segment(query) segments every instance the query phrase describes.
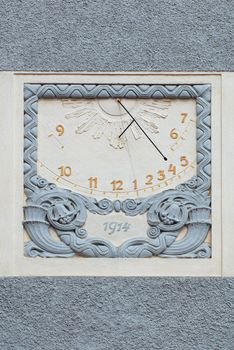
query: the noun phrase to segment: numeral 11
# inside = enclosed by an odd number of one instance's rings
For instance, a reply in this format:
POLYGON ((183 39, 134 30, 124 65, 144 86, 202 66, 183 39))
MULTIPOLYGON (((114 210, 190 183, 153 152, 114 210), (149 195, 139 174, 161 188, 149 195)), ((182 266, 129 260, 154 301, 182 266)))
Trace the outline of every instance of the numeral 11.
POLYGON ((89 181, 89 185, 90 189, 96 188, 95 189, 97 188, 97 184, 98 182, 97 177, 91 177, 87 180, 89 181))

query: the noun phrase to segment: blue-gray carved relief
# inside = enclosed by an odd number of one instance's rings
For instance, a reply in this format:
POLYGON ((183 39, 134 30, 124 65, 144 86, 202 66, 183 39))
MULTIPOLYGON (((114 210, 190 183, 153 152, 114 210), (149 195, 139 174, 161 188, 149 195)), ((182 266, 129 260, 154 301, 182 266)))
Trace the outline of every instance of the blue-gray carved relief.
POLYGON ((210 109, 211 89, 209 85, 91 85, 25 84, 25 113, 24 166, 24 183, 27 202, 24 211, 25 218, 24 225, 30 239, 25 245, 25 256, 58 257, 70 257, 75 255, 89 257, 104 257, 113 258, 120 257, 129 258, 158 256, 167 258, 174 257, 207 258, 211 257, 211 247, 206 241, 211 225, 210 187, 211 173, 211 140, 210 123, 211 113, 210 109), (99 200, 62 188, 37 175, 37 115, 38 99, 43 98, 104 98, 109 97, 146 98, 196 98, 197 112, 197 175, 173 189, 166 190, 161 193, 144 198, 117 200, 111 200, 104 198, 99 200), (146 214, 148 226, 147 232, 142 232, 142 237, 127 239, 119 246, 114 246, 112 242, 102 238, 92 237, 92 232, 87 232, 85 225, 88 212, 98 215, 107 215, 114 212, 120 212, 127 216, 134 216, 146 214), (58 240, 54 239, 50 232, 51 228, 57 233, 58 240), (178 237, 183 229, 187 231, 182 238, 178 237))

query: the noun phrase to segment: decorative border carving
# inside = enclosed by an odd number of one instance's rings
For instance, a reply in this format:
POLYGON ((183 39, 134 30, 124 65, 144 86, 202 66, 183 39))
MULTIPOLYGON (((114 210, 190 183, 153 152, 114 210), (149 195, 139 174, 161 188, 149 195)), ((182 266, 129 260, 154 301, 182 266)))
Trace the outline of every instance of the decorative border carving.
POLYGON ((24 183, 27 200, 27 205, 24 209, 25 216, 24 225, 31 240, 25 244, 25 256, 58 257, 69 257, 75 254, 90 257, 150 257, 154 256, 169 257, 188 257, 195 258, 211 256, 211 248, 205 241, 211 225, 210 215, 211 213, 209 192, 211 176, 211 113, 210 109, 211 89, 209 84, 195 85, 122 85, 40 84, 25 84, 25 105, 24 172, 24 183), (59 187, 43 178, 37 175, 37 128, 38 98, 102 98, 110 97, 141 98, 180 98, 184 99, 191 98, 196 99, 197 119, 197 176, 173 189, 142 199, 111 200, 104 198, 100 201, 59 187), (128 216, 134 216, 146 213, 149 228, 145 236, 129 239, 117 247, 107 240, 94 238, 86 231, 85 226, 87 211, 100 215, 107 215, 112 212, 122 212, 128 216), (187 232, 183 238, 176 240, 183 226, 187 228, 187 232), (51 228, 55 230, 60 240, 55 240, 50 233, 51 228), (59 211, 60 215, 56 215, 59 211))

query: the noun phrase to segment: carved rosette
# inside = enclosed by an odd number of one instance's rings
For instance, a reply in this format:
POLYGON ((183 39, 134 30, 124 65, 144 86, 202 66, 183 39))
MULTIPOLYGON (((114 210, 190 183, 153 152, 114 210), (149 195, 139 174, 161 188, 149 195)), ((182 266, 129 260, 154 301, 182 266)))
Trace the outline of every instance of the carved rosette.
POLYGON ((210 85, 204 85, 143 85, 91 85, 46 85, 27 84, 25 88, 25 127, 24 170, 25 192, 27 196, 27 205, 24 209, 25 218, 24 225, 30 239, 25 245, 25 256, 58 257, 70 257, 76 255, 88 257, 102 257, 115 258, 120 257, 135 258, 159 256, 164 257, 178 257, 207 258, 211 256, 211 247, 206 241, 211 225, 211 213, 209 192, 211 172, 210 168, 211 160, 210 137, 210 85), (39 98, 85 98, 106 97, 108 96, 114 97, 165 98, 196 98, 197 104, 197 176, 173 189, 142 199, 111 200, 104 198, 99 201, 65 189, 60 188, 37 175, 37 103, 39 98), (119 246, 114 246, 112 242, 101 238, 93 237, 91 232, 87 232, 85 225, 88 212, 98 215, 107 215, 113 212, 121 212, 128 216, 136 216, 146 213, 148 229, 141 237, 127 239, 119 246), (51 229, 57 234, 57 240, 51 233, 51 229))

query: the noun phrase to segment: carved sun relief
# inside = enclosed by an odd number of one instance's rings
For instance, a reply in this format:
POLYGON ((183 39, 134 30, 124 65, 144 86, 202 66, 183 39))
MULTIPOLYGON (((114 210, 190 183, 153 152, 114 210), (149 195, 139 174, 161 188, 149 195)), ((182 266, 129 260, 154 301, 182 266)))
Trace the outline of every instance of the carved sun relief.
MULTIPOLYGON (((125 135, 123 138, 119 138, 119 136, 132 120, 126 112, 106 99, 102 99, 96 100, 90 99, 82 100, 66 99, 62 100, 62 104, 65 110, 65 118, 68 120, 74 118, 77 120, 77 126, 76 133, 81 134, 88 131, 91 131, 92 136, 95 140, 104 136, 108 139, 110 145, 115 148, 124 148, 125 135)), ((145 100, 142 104, 137 104, 135 100, 129 100, 129 110, 141 124, 144 129, 152 133, 156 134, 160 131, 157 123, 158 119, 166 119, 168 116, 167 110, 171 104, 171 100, 151 100, 149 101, 145 100)), ((131 133, 136 140, 140 139, 143 135, 135 123, 130 126, 131 133)))

